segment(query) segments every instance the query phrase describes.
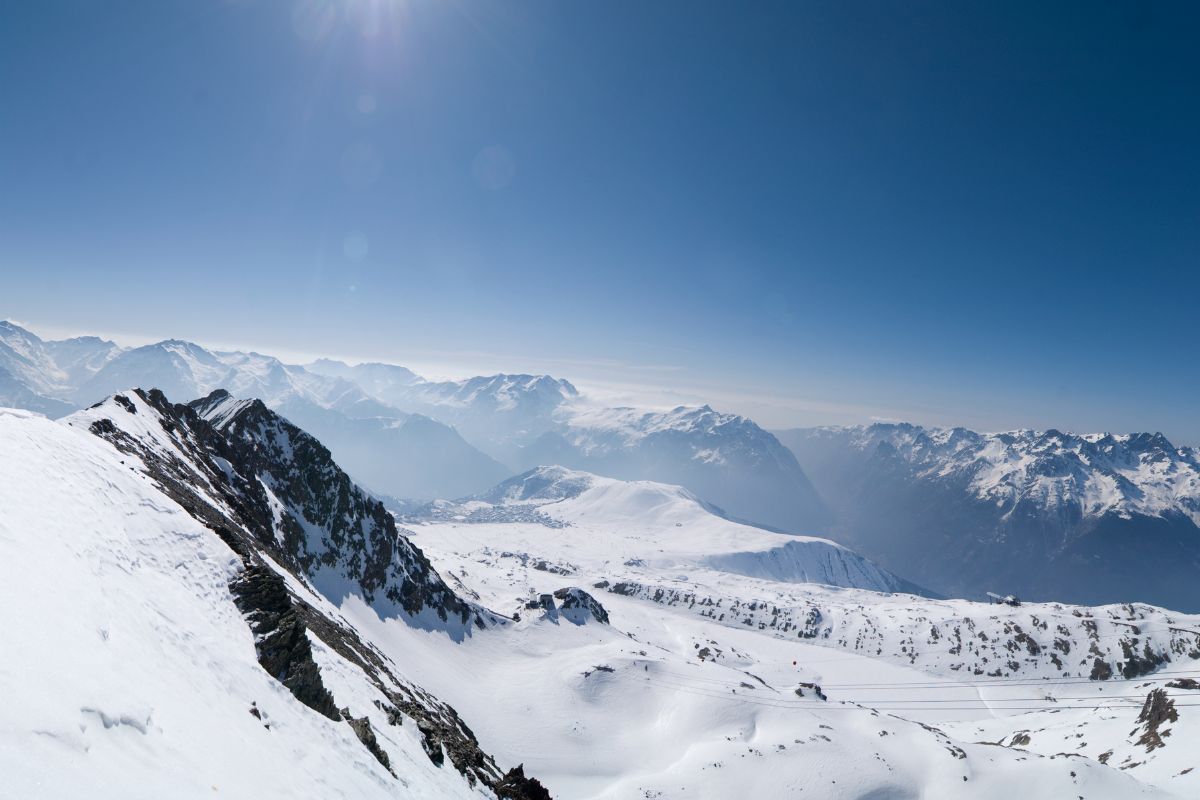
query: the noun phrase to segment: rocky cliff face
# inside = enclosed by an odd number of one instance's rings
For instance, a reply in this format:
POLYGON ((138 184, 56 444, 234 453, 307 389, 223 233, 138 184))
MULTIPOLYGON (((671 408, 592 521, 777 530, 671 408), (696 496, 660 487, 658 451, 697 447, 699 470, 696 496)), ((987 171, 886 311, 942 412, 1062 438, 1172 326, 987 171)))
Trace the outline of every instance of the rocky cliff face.
POLYGON ((423 554, 403 537, 383 505, 358 488, 336 464, 322 444, 258 402, 237 400, 221 390, 188 406, 173 404, 159 391, 120 394, 71 418, 71 424, 83 425, 142 461, 150 474, 182 496, 206 518, 224 518, 224 526, 250 533, 253 543, 336 604, 348 593, 359 594, 383 616, 403 615, 414 621, 462 630, 485 624, 490 615, 461 601, 432 568, 423 554))

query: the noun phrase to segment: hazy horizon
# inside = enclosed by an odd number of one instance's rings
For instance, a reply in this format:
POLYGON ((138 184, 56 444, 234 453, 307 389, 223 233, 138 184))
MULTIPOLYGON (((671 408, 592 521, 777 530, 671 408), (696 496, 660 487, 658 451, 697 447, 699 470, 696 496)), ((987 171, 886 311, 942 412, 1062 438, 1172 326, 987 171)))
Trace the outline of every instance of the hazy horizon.
POLYGON ((992 430, 1022 427, 1163 432, 1178 442, 1200 443, 1191 298, 1200 293, 1200 150, 1192 8, 1011 4, 989 6, 776 4, 747 11, 725 4, 428 3, 409 0, 246 2, 37 3, 13 7, 0 34, 4 144, 0 151, 0 311, 43 332, 100 333, 129 343, 173 337, 267 352, 397 362, 437 376, 513 371, 554 373, 637 403, 707 403, 745 414, 771 428, 891 419, 992 430))
MULTIPOLYGON (((570 362, 556 363, 484 353, 419 354, 412 358, 373 357, 349 353, 309 352, 167 335, 152 336, 65 329, 33 324, 11 317, 0 316, 0 320, 16 324, 46 340, 98 335, 128 349, 174 339, 189 340, 210 350, 254 352, 278 358, 285 363, 303 366, 319 359, 331 359, 352 364, 371 362, 406 367, 427 381, 461 380, 482 375, 505 374, 548 375, 571 382, 593 403, 615 406, 622 405, 660 409, 682 406, 712 405, 718 411, 741 414, 770 430, 832 426, 868 425, 874 423, 909 423, 930 427, 966 427, 981 432, 998 432, 1025 429, 1045 430, 1052 428, 1079 434, 1102 433, 1124 434, 1162 431, 1176 446, 1195 446, 1200 443, 1172 436, 1171 432, 1148 429, 1079 428, 1058 424, 1030 425, 1025 423, 995 427, 917 416, 881 416, 864 407, 856 414, 847 408, 805 401, 798 397, 774 397, 731 392, 721 387, 676 387, 668 381, 653 383, 619 383, 603 377, 604 373, 635 369, 629 365, 570 362)), ((380 352, 403 352, 384 349, 380 352)))

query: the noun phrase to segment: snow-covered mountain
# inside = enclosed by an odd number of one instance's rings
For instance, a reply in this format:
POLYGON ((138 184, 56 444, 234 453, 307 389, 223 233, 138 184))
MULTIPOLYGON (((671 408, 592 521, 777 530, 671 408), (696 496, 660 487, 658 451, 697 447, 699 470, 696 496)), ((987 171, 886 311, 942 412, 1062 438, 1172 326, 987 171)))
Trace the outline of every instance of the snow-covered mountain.
POLYGON ((747 418, 702 407, 680 407, 667 411, 650 411, 628 408, 582 408, 565 418, 559 429, 543 434, 523 451, 524 466, 553 463, 628 480, 651 480, 681 485, 735 517, 797 533, 819 531, 827 518, 824 506, 793 454, 772 435, 747 418))
POLYGON ((0 436, 5 452, 0 492, 0 570, 11 603, 3 670, 10 688, 19 685, 1 718, 6 788, 16 796, 261 796, 390 797, 401 791, 428 797, 546 797, 522 772, 500 770, 455 711, 413 682, 337 611, 336 605, 351 594, 386 619, 451 640, 505 623, 486 610, 459 597, 399 531, 382 506, 352 484, 320 444, 255 401, 239 402, 217 394, 191 407, 171 404, 160 392, 123 394, 55 423, 26 412, 0 411, 0 436))
POLYGON ((0 402, 5 406, 30 409, 50 416, 61 416, 75 408, 65 397, 73 380, 86 380, 104 361, 114 344, 92 337, 87 337, 50 343, 9 321, 0 321, 0 402))
MULTIPOLYGON (((737 796, 1060 798, 1187 798, 1200 790, 1191 739, 1200 729, 1179 673, 1200 657, 1200 619, 1148 607, 996 606, 799 582, 803 575, 753 577, 711 556, 772 551, 776 542, 808 542, 735 523, 679 486, 611 480, 560 468, 537 469, 462 503, 434 503, 411 529, 402 529, 340 470, 323 445, 260 403, 220 393, 180 406, 157 392, 131 392, 55 423, 22 410, 0 413, 0 584, 7 588, 3 677, 12 690, 0 710, 0 761, 7 791, 21 797, 287 797, 718 798, 737 796)), ((833 562, 867 575, 866 563, 831 542, 810 541, 833 562)))
MULTIPOLYGON (((681 407, 665 411, 597 406, 586 399, 570 382, 545 375, 500 374, 457 381, 410 383, 373 396, 404 410, 424 414, 455 427, 471 443, 517 472, 552 463, 629 480, 652 480, 684 486, 739 517, 792 532, 817 531, 827 518, 823 507, 793 455, 770 434, 745 417, 717 412, 709 407, 681 407)), ((326 361, 325 370, 347 375, 348 366, 332 368, 326 361)))
POLYGON ((400 408, 428 415, 454 425, 467 439, 498 460, 516 467, 524 466, 528 459, 524 452, 541 435, 558 429, 571 403, 581 396, 570 382, 545 375, 499 374, 456 381, 418 383, 409 387, 403 395, 394 395, 392 402, 400 408))
POLYGON ((307 370, 315 374, 340 378, 351 381, 361 387, 363 391, 380 402, 393 406, 398 406, 398 402, 407 396, 406 389, 414 384, 422 383, 423 379, 415 373, 402 366, 373 362, 350 365, 332 359, 319 359, 305 366, 307 370))
POLYGON ((627 479, 646 479, 681 484, 738 517, 793 532, 817 531, 826 519, 824 509, 792 455, 773 436, 745 418, 702 407, 659 411, 595 407, 570 382, 544 375, 496 375, 441 382, 425 381, 404 367, 377 363, 350 365, 325 358, 301 367, 258 353, 212 351, 187 341, 169 340, 127 350, 93 337, 48 343, 10 322, 0 328, 0 401, 57 416, 131 387, 158 388, 172 398, 197 398, 221 388, 240 398, 257 398, 318 436, 355 477, 382 495, 415 501, 477 493, 508 475, 545 463, 557 463, 627 479))
POLYGON ((779 432, 836 513, 830 534, 919 583, 952 596, 979 596, 985 590, 1011 591, 1028 598, 1094 602, 1141 600, 1189 610, 1200 610, 1200 472, 1200 453, 1173 445, 1160 434, 1069 434, 1054 430, 984 434, 962 429, 929 429, 907 424, 879 424, 866 427, 813 429, 779 432))

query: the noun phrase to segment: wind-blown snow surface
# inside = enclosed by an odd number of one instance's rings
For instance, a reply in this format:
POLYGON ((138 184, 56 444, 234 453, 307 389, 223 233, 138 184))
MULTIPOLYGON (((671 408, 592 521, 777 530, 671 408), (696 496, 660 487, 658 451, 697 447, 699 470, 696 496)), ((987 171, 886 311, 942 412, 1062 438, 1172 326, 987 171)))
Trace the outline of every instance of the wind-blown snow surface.
POLYGON ((1069 434, 1054 430, 982 434, 963 429, 927 429, 911 425, 878 424, 863 428, 828 428, 780 432, 835 513, 829 533, 910 578, 943 593, 979 597, 984 590, 1011 592, 1030 598, 1093 602, 1139 599, 1188 610, 1200 610, 1200 498, 1200 455, 1194 449, 1176 447, 1160 434, 1069 434))
MULTIPOLYGON (((399 793, 434 798, 479 796, 453 771, 436 767, 421 748, 415 729, 376 724, 376 731, 401 779, 392 778, 360 743, 349 726, 329 720, 300 703, 256 662, 254 639, 227 587, 241 566, 232 550, 160 491, 111 446, 91 434, 24 412, 0 409, 0 585, 4 586, 4 647, 0 662, 0 680, 7 689, 0 715, 0 762, 5 796, 17 798, 394 797, 399 793)), ((339 662, 348 687, 339 697, 361 715, 371 697, 349 664, 339 662)))

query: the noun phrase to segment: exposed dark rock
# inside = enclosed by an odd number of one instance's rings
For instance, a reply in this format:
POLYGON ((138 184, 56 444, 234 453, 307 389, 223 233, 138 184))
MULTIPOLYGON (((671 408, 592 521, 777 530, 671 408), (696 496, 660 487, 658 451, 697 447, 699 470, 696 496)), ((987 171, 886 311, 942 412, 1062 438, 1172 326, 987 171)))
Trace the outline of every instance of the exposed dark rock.
POLYGON ((231 583, 230 588, 238 608, 246 617, 255 636, 255 647, 259 662, 267 672, 286 687, 300 702, 331 719, 340 719, 331 694, 326 689, 313 656, 305 625, 295 610, 282 577, 267 567, 255 565, 249 567, 231 583))
POLYGON ((561 588, 554 592, 554 597, 561 601, 560 612, 568 619, 579 624, 585 623, 588 616, 604 624, 609 624, 609 615, 602 605, 591 595, 584 590, 574 587, 561 588))
POLYGON ((394 776, 395 772, 391 768, 389 757, 380 747, 369 720, 366 716, 355 719, 351 716, 348 708, 342 709, 341 714, 347 721, 359 740, 387 771, 394 776))
POLYGON ((1151 673, 1161 665, 1169 660, 1166 656, 1153 652, 1150 648, 1148 643, 1144 645, 1140 654, 1135 650, 1137 639, 1130 641, 1123 638, 1120 642, 1124 657, 1121 669, 1123 677, 1130 679, 1151 673))
POLYGON ((1110 665, 1100 657, 1096 657, 1089 677, 1092 680, 1107 680, 1112 677, 1113 671, 1110 665))
POLYGON ((508 771, 498 783, 493 788, 499 800, 551 800, 551 796, 548 790, 535 778, 527 777, 524 773, 523 764, 519 764, 508 771))
POLYGON ((1178 721, 1178 713, 1174 701, 1161 689, 1154 689, 1148 694, 1137 722, 1144 724, 1143 732, 1136 744, 1146 746, 1147 752, 1166 746, 1163 737, 1170 735, 1170 730, 1159 730, 1164 723, 1178 721))
POLYGON ((1200 690, 1200 682, 1191 678, 1183 678, 1170 681, 1165 685, 1169 688, 1172 688, 1186 690, 1200 690))
POLYGON ((821 701, 826 701, 828 698, 823 692, 819 684, 808 682, 799 682, 797 690, 797 694, 803 696, 800 691, 801 688, 810 689, 821 701))

